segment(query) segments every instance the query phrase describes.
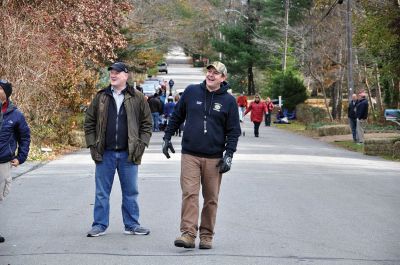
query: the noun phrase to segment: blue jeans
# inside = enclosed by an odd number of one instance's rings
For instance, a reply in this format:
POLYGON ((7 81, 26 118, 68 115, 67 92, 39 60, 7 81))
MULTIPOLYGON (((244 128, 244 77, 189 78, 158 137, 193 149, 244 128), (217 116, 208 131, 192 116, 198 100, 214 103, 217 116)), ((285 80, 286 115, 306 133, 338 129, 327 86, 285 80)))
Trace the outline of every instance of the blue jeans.
POLYGON ((243 121, 243 116, 246 110, 246 108, 244 107, 239 106, 238 109, 239 113, 239 117, 240 121, 243 121))
POLYGON ((138 221, 139 217, 139 206, 137 201, 138 193, 139 195, 137 182, 138 176, 138 165, 130 161, 127 161, 128 153, 127 151, 112 151, 106 150, 103 156, 103 161, 96 163, 95 177, 96 189, 94 212, 94 221, 92 225, 101 227, 105 230, 109 225, 109 212, 110 210, 109 199, 113 183, 115 172, 117 170, 121 186, 122 196, 122 206, 121 206, 123 221, 126 229, 133 228, 140 226, 138 221))
POLYGON ((153 132, 158 131, 159 131, 159 112, 154 112, 156 113, 152 113, 153 123, 153 132))
POLYGON ((355 142, 357 141, 357 119, 355 118, 349 118, 349 122, 352 133, 354 143, 355 142))

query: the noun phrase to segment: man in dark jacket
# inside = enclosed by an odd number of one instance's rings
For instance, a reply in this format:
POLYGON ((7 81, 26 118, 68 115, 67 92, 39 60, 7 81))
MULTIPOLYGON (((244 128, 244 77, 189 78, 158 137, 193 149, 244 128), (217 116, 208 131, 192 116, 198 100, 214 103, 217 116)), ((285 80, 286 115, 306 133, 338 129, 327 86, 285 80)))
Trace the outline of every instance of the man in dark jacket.
MULTIPOLYGON (((0 101, 1 105, 0 118, 0 201, 4 200, 9 192, 12 180, 11 174, 10 170, 12 166, 16 167, 25 162, 28 156, 30 143, 30 130, 23 115, 13 103, 9 99, 12 93, 12 85, 8 81, 0 80, 0 101), (15 153, 18 147, 17 155, 15 153)), ((6 240, 0 235, 0 243, 6 240)))
POLYGON ((349 123, 352 133, 353 141, 356 142, 357 142, 357 135, 356 131, 357 127, 357 118, 356 111, 357 99, 357 95, 355 94, 353 94, 351 99, 348 105, 348 117, 349 123))
POLYGON ((359 99, 356 106, 357 127, 357 140, 360 145, 364 142, 364 133, 367 122, 368 112, 368 100, 367 100, 365 92, 360 92, 359 95, 359 99))
POLYGON ((182 235, 174 241, 176 247, 195 248, 195 239, 199 229, 200 241, 199 249, 212 249, 212 243, 218 203, 218 198, 222 176, 222 174, 230 170, 233 154, 236 150, 238 139, 241 134, 238 111, 235 98, 227 92, 229 84, 225 82, 227 75, 227 71, 225 65, 219 62, 215 62, 207 67, 206 80, 202 84, 188 86, 176 106, 166 130, 162 149, 167 158, 170 157, 168 150, 174 153, 171 141, 171 137, 181 124, 185 122, 184 132, 182 142, 181 173, 180 177, 182 193, 181 221, 180 228, 182 235), (201 223, 198 229, 199 203, 199 194, 200 186, 202 186, 202 193, 204 200, 201 216, 201 223))
POLYGON ((148 145, 151 137, 152 123, 150 109, 143 94, 127 83, 128 77, 128 68, 124 63, 118 62, 109 67, 111 84, 106 88, 98 92, 86 112, 84 127, 86 142, 96 166, 95 174, 96 192, 94 210, 94 219, 91 230, 87 234, 88 238, 104 235, 109 223, 109 199, 116 169, 118 173, 122 192, 122 213, 125 229, 124 234, 146 235, 150 233, 149 229, 140 226, 139 222, 138 187, 137 183, 138 177, 138 167, 145 149, 148 145))
POLYGON ((156 92, 148 101, 153 120, 153 132, 157 132, 160 131, 159 128, 159 124, 160 114, 164 113, 163 112, 163 107, 158 94, 156 92))

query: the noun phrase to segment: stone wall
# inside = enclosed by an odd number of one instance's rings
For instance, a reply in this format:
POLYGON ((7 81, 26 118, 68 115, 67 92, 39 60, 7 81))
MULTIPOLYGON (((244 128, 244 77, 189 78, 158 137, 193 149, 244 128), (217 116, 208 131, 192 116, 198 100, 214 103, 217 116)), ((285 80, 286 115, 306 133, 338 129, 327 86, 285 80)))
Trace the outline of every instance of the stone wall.
POLYGON ((322 136, 339 135, 344 135, 351 134, 351 131, 349 126, 347 125, 339 124, 337 125, 330 125, 322 126, 316 129, 318 134, 318 136, 322 136))
POLYGON ((364 153, 368 155, 381 156, 390 156, 394 158, 400 158, 400 138, 396 138, 382 139, 378 138, 376 139, 369 139, 365 140, 364 145, 364 153))

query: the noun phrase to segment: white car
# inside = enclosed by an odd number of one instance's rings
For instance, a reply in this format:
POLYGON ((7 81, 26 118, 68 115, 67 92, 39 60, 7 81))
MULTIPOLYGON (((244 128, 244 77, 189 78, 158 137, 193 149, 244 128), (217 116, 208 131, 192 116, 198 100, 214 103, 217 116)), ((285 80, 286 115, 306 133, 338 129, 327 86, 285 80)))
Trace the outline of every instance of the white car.
POLYGON ((167 63, 164 62, 164 63, 159 64, 158 67, 158 72, 166 72, 164 73, 168 74, 168 67, 167 63))
POLYGON ((142 89, 143 94, 146 96, 152 96, 156 93, 157 89, 154 83, 145 83, 140 85, 142 89))

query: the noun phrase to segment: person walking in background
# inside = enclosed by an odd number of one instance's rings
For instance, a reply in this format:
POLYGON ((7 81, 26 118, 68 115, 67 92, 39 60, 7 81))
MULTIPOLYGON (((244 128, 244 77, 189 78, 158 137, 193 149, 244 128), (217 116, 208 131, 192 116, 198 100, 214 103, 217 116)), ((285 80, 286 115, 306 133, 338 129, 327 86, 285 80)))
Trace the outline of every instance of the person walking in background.
POLYGON ((264 113, 266 113, 266 104, 263 102, 258 94, 256 94, 253 103, 252 101, 244 114, 245 116, 248 112, 252 112, 250 118, 254 125, 254 133, 255 137, 259 137, 259 128, 262 121, 263 121, 264 113))
POLYGON ((173 112, 176 104, 175 105, 174 100, 172 96, 168 96, 168 101, 165 106, 164 111, 164 116, 167 122, 168 125, 169 121, 169 120, 172 115, 173 112))
POLYGON ((96 188, 94 210, 94 219, 91 230, 87 233, 87 237, 96 237, 104 235, 109 225, 109 200, 115 173, 117 169, 122 193, 122 214, 124 225, 124 233, 131 235, 146 235, 150 233, 149 229, 140 226, 139 220, 138 189, 138 170, 145 148, 149 144, 152 128, 152 119, 150 109, 143 94, 127 83, 129 74, 127 66, 121 62, 116 62, 108 68, 110 75, 111 84, 97 93, 86 113, 84 127, 86 143, 90 150, 92 158, 95 162, 95 182, 96 188))
POLYGON ((356 142, 357 142, 357 118, 356 111, 357 99, 357 95, 353 93, 350 101, 348 105, 348 117, 349 123, 352 133, 353 141, 356 142))
POLYGON ((245 112, 248 105, 247 98, 244 92, 244 90, 241 95, 237 98, 237 102, 239 114, 239 118, 240 122, 243 122, 244 112, 245 112))
POLYGON ((215 62, 207 67, 206 80, 200 84, 188 86, 176 106, 164 135, 162 150, 166 157, 170 158, 169 151, 175 152, 171 142, 171 137, 180 125, 186 120, 182 142, 181 171, 180 179, 182 192, 182 202, 180 230, 182 234, 174 242, 175 247, 194 248, 198 231, 200 236, 199 249, 208 249, 212 248, 220 187, 223 173, 230 171, 233 155, 236 150, 238 139, 241 134, 237 104, 235 98, 227 92, 230 86, 226 81, 227 73, 225 65, 220 62, 215 62), (199 195, 201 186, 204 200, 201 216, 200 226, 198 226, 199 216, 199 195))
POLYGON ((357 142, 360 144, 364 143, 364 133, 367 122, 368 114, 368 101, 366 97, 366 95, 364 91, 363 91, 359 93, 359 97, 358 101, 356 105, 356 109, 357 125, 356 124, 357 130, 357 142))
MULTIPOLYGON (((179 127, 175 132, 175 136, 177 136, 181 137, 183 131, 184 125, 184 123, 181 123, 179 127)), ((177 94, 175 96, 175 104, 177 104, 180 98, 180 96, 181 95, 177 94)))
MULTIPOLYGON (((10 99, 12 92, 12 84, 5 80, 0 80, 0 101, 1 105, 0 118, 0 201, 3 201, 8 194, 12 183, 11 170, 12 166, 16 167, 25 162, 28 156, 30 145, 30 130, 23 114, 13 103, 10 99)), ((4 242, 5 238, 0 235, 0 243, 4 242)))
POLYGON ((271 120, 272 112, 274 108, 274 105, 269 97, 267 97, 266 101, 265 105, 266 104, 265 121, 265 126, 270 126, 271 124, 271 120))
POLYGON ((163 112, 163 106, 159 97, 159 93, 155 93, 148 101, 152 117, 153 123, 153 127, 152 131, 154 132, 158 132, 160 131, 159 127, 160 119, 160 114, 164 113, 163 112))
POLYGON ((172 93, 172 91, 174 84, 175 83, 173 79, 170 79, 168 83, 169 85, 170 92, 172 93))

